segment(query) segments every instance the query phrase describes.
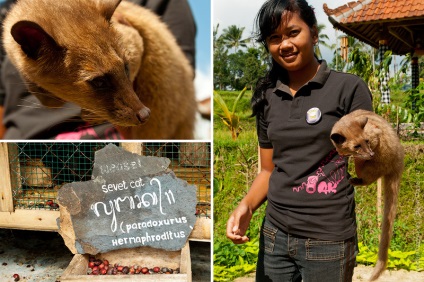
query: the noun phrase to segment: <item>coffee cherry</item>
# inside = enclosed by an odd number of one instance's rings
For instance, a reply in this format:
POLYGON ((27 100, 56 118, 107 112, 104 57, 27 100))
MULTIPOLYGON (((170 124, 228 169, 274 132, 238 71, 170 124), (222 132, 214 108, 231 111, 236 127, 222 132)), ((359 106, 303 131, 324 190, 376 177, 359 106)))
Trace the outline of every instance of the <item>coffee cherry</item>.
POLYGON ((122 273, 124 274, 128 274, 129 272, 129 268, 126 266, 122 268, 122 273))
POLYGON ((167 267, 163 267, 161 270, 162 274, 163 273, 169 272, 169 269, 167 267))
POLYGON ((141 270, 141 273, 146 274, 150 271, 149 270, 147 267, 143 267, 141 270))
MULTIPOLYGON (((87 275, 126 275, 141 274, 139 273, 146 274, 179 274, 179 268, 174 270, 170 268, 166 267, 162 267, 156 266, 152 268, 144 267, 137 265, 126 266, 115 263, 112 265, 108 260, 95 258, 94 256, 90 256, 89 258, 87 275)), ((3 265, 7 265, 7 263, 3 263, 3 265)))
POLYGON ((96 259, 94 262, 95 265, 98 266, 103 263, 103 261, 99 259, 96 259))
POLYGON ((94 275, 99 275, 99 270, 97 267, 95 270, 94 268, 91 274, 94 275))

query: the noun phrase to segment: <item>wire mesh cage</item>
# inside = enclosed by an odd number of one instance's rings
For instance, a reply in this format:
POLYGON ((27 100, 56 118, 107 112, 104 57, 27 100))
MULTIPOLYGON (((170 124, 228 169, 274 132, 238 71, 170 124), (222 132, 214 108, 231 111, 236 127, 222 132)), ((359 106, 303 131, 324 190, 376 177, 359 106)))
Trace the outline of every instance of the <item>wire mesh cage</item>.
POLYGON ((211 184, 210 155, 211 149, 209 143, 148 143, 143 145, 143 155, 163 157, 167 157, 171 160, 170 169, 173 170, 177 177, 185 180, 189 183, 197 186, 197 200, 198 200, 196 212, 198 216, 202 216, 210 218, 211 210, 211 184))
MULTIPOLYGON (((91 179, 95 152, 109 143, 80 142, 80 143, 68 142, 66 143, 17 143, 9 146, 9 154, 11 177, 11 183, 14 207, 18 209, 33 209, 56 210, 60 207, 55 201, 58 191, 62 185, 72 182, 87 181, 91 179)), ((180 178, 185 180, 189 183, 197 186, 197 215, 203 217, 210 217, 210 206, 211 198, 210 189, 211 185, 210 166, 210 145, 206 143, 138 143, 143 155, 150 156, 166 157, 171 160, 170 169, 180 178)), ((121 144, 113 143, 118 146, 121 144)))

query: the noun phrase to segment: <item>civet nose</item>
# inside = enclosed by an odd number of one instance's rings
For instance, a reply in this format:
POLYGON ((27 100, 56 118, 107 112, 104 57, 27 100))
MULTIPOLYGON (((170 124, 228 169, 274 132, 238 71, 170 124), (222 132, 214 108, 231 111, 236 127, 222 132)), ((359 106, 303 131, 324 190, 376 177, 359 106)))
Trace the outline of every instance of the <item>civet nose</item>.
POLYGON ((151 112, 149 108, 144 106, 141 110, 139 110, 136 114, 137 119, 141 122, 139 123, 144 123, 148 120, 150 116, 150 112, 151 112))

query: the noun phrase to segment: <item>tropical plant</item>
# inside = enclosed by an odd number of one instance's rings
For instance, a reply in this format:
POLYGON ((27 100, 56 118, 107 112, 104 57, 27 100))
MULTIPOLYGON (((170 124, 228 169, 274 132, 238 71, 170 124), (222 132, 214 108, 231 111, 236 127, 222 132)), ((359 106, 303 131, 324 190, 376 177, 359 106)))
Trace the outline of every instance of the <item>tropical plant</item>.
POLYGON ((214 88, 222 90, 229 83, 229 79, 228 56, 228 51, 226 48, 222 38, 222 35, 218 37, 219 24, 213 29, 213 61, 214 59, 213 68, 213 72, 214 88))
POLYGON ((415 89, 410 89, 406 91, 407 97, 405 101, 404 102, 404 106, 411 110, 413 114, 414 117, 412 122, 415 124, 417 128, 420 128, 421 124, 424 120, 424 83, 420 83, 415 89))
POLYGON ((374 50, 370 47, 350 36, 348 38, 349 49, 348 60, 347 72, 355 74, 361 77, 364 81, 368 83, 375 73, 374 72, 376 69, 374 65, 374 50))
POLYGON ((228 82, 230 87, 235 90, 241 90, 246 86, 253 90, 253 87, 256 83, 259 78, 264 76, 267 68, 267 61, 264 62, 260 60, 260 50, 252 47, 248 48, 246 52, 241 50, 234 53, 228 55, 227 67, 229 72, 229 77, 227 77, 228 82))
POLYGON ((216 113, 221 119, 225 126, 230 129, 232 136, 232 140, 236 140, 241 131, 240 121, 240 117, 236 113, 237 104, 243 96, 247 89, 246 86, 239 94, 235 100, 233 106, 232 111, 230 112, 227 105, 221 96, 218 92, 214 91, 214 99, 215 105, 217 105, 222 112, 216 113))
POLYGON ((324 30, 326 26, 323 24, 318 24, 317 28, 319 37, 318 44, 314 47, 314 51, 318 58, 322 58, 322 53, 320 47, 320 45, 330 48, 326 40, 329 40, 329 38, 327 34, 323 33, 323 29, 324 30))
POLYGON ((223 30, 223 34, 221 36, 222 39, 227 48, 234 48, 234 52, 237 52, 238 48, 241 47, 247 47, 247 43, 251 42, 250 41, 250 38, 241 39, 245 28, 243 27, 240 28, 235 25, 231 25, 223 30))
POLYGON ((242 276, 255 270, 256 266, 257 254, 259 250, 259 239, 254 239, 242 245, 236 245, 229 241, 220 242, 214 243, 214 281, 233 281, 237 277, 242 276))
POLYGON ((219 36, 218 38, 219 22, 213 29, 213 49, 215 50, 219 44, 222 40, 222 36, 219 36))
POLYGON ((224 49, 226 48, 222 44, 217 46, 214 50, 214 57, 213 72, 214 88, 216 89, 223 90, 230 82, 230 71, 228 63, 228 50, 224 49))

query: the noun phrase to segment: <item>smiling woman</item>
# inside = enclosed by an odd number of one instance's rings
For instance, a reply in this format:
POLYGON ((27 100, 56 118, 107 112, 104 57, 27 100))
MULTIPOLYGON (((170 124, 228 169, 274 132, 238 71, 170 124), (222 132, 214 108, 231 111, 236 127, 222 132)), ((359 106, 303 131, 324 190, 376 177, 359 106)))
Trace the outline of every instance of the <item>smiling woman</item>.
POLYGON ((266 38, 266 42, 269 51, 273 59, 288 72, 290 80, 289 84, 291 92, 294 96, 299 88, 308 81, 314 77, 319 67, 319 62, 315 59, 313 46, 318 42, 318 33, 315 23, 311 28, 303 21, 298 13, 285 12, 282 16, 283 23, 271 35, 266 38))
POLYGON ((337 153, 329 137, 333 125, 343 116, 356 109, 372 110, 371 95, 366 84, 356 76, 335 72, 329 69, 325 61, 318 60, 314 53, 314 45, 318 40, 317 22, 313 8, 304 0, 268 0, 263 4, 256 18, 258 42, 263 44, 272 57, 272 66, 264 78, 260 79, 252 97, 253 113, 256 117, 261 169, 248 192, 227 221, 226 236, 235 243, 245 243, 250 239, 245 235, 253 214, 267 200, 266 214, 261 230, 256 276, 256 281, 351 281, 357 252, 355 210, 353 187, 349 182, 349 176, 346 172, 346 159, 337 153))

